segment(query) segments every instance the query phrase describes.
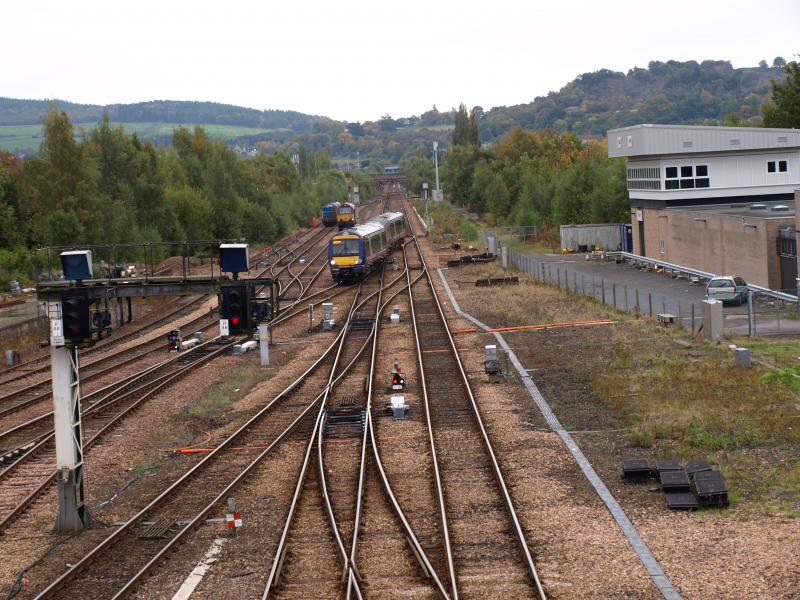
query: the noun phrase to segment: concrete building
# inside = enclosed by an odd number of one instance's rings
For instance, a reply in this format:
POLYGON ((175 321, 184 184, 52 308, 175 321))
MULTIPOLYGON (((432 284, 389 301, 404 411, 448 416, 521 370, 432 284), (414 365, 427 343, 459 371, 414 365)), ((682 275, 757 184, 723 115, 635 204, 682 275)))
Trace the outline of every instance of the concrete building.
POLYGON ((794 278, 797 274, 795 190, 800 189, 800 130, 659 125, 640 125, 608 131, 608 156, 628 158, 627 169, 634 253, 719 274, 739 275, 752 283, 777 289, 795 289, 794 278))

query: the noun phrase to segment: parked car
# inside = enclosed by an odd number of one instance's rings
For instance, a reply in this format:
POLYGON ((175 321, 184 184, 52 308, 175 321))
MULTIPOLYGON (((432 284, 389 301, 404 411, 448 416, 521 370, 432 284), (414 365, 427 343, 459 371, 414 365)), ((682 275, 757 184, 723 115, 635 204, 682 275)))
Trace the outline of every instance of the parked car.
POLYGON ((748 291, 747 284, 743 278, 732 276, 718 276, 709 281, 706 288, 706 298, 731 303, 741 304, 747 301, 748 291))

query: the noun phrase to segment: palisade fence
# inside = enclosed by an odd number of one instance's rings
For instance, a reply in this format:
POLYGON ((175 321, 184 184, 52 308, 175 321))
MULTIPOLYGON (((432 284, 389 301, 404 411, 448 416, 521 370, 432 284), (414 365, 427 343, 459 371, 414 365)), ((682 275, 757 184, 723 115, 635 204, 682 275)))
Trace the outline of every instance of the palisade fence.
MULTIPOLYGON (((552 285, 569 292, 592 298, 596 301, 616 309, 656 319, 660 316, 693 333, 700 332, 703 323, 702 302, 678 302, 663 295, 655 294, 650 290, 621 284, 569 268, 568 264, 539 260, 533 255, 516 250, 495 236, 493 243, 489 238, 495 234, 488 229, 485 233, 487 248, 491 249, 494 243, 497 255, 501 256, 505 245, 509 266, 532 276, 535 280, 552 285)), ((726 307, 724 313, 724 329, 726 333, 749 336, 762 335, 800 334, 800 317, 797 304, 759 294, 754 294, 752 308, 746 304, 740 307, 726 307)))
POLYGON ((671 315, 674 323, 694 332, 699 331, 702 324, 702 311, 700 303, 675 303, 664 296, 658 296, 649 291, 616 283, 567 268, 560 264, 536 260, 532 255, 526 254, 509 247, 507 251, 509 265, 532 276, 535 280, 557 286, 558 288, 575 294, 589 297, 601 303, 617 309, 649 317, 657 318, 659 314, 671 315))

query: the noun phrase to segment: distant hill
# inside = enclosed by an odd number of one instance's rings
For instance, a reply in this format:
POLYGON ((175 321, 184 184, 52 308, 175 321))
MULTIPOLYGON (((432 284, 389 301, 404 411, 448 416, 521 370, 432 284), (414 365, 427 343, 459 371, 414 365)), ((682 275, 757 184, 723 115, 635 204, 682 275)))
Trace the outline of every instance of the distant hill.
MULTIPOLYGON (((92 105, 56 100, 58 108, 65 111, 75 125, 76 135, 91 128, 101 119, 104 112, 108 112, 112 123, 123 127, 128 132, 135 132, 142 138, 163 146, 171 143, 173 129, 180 126, 192 127, 197 124, 203 126, 208 134, 232 144, 243 143, 251 147, 261 140, 285 142, 312 131, 314 126, 331 119, 292 111, 270 110, 262 111, 243 107, 211 102, 171 101, 154 101, 130 104, 92 105)), ((42 116, 50 110, 52 101, 0 98, 0 149, 26 155, 37 153, 42 137, 42 116)))
MULTIPOLYGON (((781 67, 733 68, 729 61, 700 61, 650 62, 647 68, 634 68, 625 73, 605 69, 580 75, 559 90, 534 99, 531 103, 493 108, 487 111, 477 106, 481 140, 487 142, 496 141, 516 126, 537 130, 551 128, 560 131, 571 131, 581 136, 603 136, 608 129, 642 123, 759 125, 760 105, 770 97, 770 79, 783 80, 784 74, 781 67)), ((228 142, 266 151, 291 150, 297 142, 316 152, 327 150, 332 156, 343 158, 352 156, 397 162, 408 152, 427 156, 432 140, 448 143, 454 120, 454 110, 439 112, 436 107, 420 115, 394 119, 387 115, 377 120, 360 123, 346 123, 293 111, 261 110, 210 102, 156 100, 133 104, 93 105, 56 101, 59 108, 66 111, 79 131, 88 129, 100 120, 104 111, 109 113, 111 121, 159 145, 169 145, 173 127, 201 125, 213 136, 228 142)), ((23 154, 36 152, 41 142, 41 118, 50 108, 50 101, 0 98, 0 148, 23 154)))
MULTIPOLYGON (((270 110, 259 110, 211 102, 157 100, 131 104, 92 105, 56 100, 59 109, 66 111, 73 123, 95 123, 100 120, 104 112, 108 112, 112 122, 143 123, 166 123, 189 124, 201 123, 267 129, 287 129, 300 132, 310 130, 313 124, 321 118, 294 111, 270 110)), ((4 98, 0 99, 0 125, 26 125, 41 124, 42 116, 50 110, 50 101, 4 98)))
POLYGON ((730 62, 706 60, 700 63, 693 61, 650 62, 647 68, 634 68, 625 73, 605 69, 580 75, 560 89, 526 104, 494 108, 484 113, 480 121, 481 138, 485 141, 497 139, 515 126, 538 130, 551 128, 561 131, 571 131, 579 135, 603 135, 609 129, 643 123, 704 124, 720 124, 731 114, 743 124, 757 124, 761 105, 770 95, 769 79, 782 80, 784 75, 782 67, 733 68, 730 62))

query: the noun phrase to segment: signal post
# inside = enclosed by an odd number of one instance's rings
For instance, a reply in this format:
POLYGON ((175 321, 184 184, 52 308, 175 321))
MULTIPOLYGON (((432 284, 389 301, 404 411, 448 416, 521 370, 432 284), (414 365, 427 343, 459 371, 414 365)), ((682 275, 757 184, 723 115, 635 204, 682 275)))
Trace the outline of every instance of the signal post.
POLYGON ((269 320, 279 315, 278 280, 271 278, 238 280, 238 273, 249 270, 246 244, 220 244, 221 268, 234 275, 234 280, 221 276, 147 276, 135 279, 127 278, 93 279, 91 250, 63 251, 60 256, 65 280, 41 282, 37 285, 37 299, 47 301, 50 324, 52 387, 59 513, 54 528, 60 532, 81 531, 89 525, 90 517, 85 501, 82 435, 79 352, 81 347, 91 347, 103 328, 92 328, 91 306, 111 297, 120 298, 220 294, 220 309, 224 317, 219 322, 230 330, 221 335, 250 334, 256 323, 269 320), (256 288, 269 291, 259 295, 258 304, 251 302, 256 288))
POLYGON ((82 298, 76 302, 76 297, 65 294, 60 302, 49 302, 51 333, 51 364, 54 417, 54 431, 56 448, 57 490, 59 508, 55 529, 60 532, 83 530, 89 523, 90 518, 85 502, 83 479, 83 462, 79 362, 79 346, 72 341, 80 338, 84 331, 89 329, 89 318, 88 303, 82 298), (83 306, 87 307, 85 313, 80 312, 83 306))

